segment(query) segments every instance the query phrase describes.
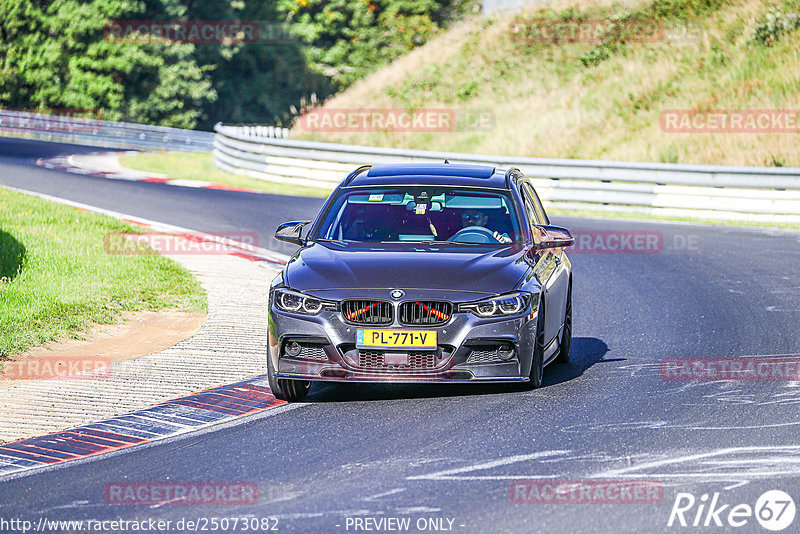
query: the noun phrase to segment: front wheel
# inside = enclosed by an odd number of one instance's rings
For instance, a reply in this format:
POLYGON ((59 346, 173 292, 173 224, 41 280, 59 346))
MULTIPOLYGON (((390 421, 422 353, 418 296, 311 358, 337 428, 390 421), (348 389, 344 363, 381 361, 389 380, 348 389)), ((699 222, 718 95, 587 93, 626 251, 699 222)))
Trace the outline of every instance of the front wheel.
POLYGON ((558 354, 555 360, 558 363, 568 363, 570 359, 572 340, 572 297, 571 295, 572 285, 570 284, 568 291, 565 316, 563 326, 563 332, 558 354))
POLYGON ((278 399, 285 400, 290 402, 299 401, 306 397, 310 389, 311 382, 302 380, 281 379, 276 377, 276 372, 272 366, 271 359, 268 355, 267 359, 268 367, 268 381, 273 395, 278 399))
POLYGON ((528 389, 536 389, 541 387, 543 382, 544 362, 545 335, 544 330, 544 319, 545 315, 544 306, 544 299, 542 298, 538 309, 537 316, 536 338, 534 346, 530 373, 527 385, 528 389))

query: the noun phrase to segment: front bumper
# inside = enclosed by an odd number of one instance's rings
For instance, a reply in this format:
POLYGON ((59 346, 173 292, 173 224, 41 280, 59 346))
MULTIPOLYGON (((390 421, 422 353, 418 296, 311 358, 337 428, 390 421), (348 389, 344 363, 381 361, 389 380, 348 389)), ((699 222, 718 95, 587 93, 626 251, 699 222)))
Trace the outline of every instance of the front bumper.
POLYGON ((317 381, 348 382, 435 382, 458 383, 485 382, 526 382, 530 372, 532 349, 536 336, 536 315, 529 310, 524 314, 508 318, 482 319, 470 313, 455 313, 446 324, 435 326, 422 325, 416 326, 386 325, 381 327, 347 324, 339 312, 325 311, 315 316, 297 315, 284 312, 271 307, 269 314, 269 357, 278 378, 317 381), (423 330, 436 330, 438 346, 436 350, 358 350, 354 344, 358 328, 373 328, 423 330), (512 358, 504 360, 492 355, 491 348, 500 346, 513 347, 514 353, 512 358), (288 341, 296 341, 304 348, 298 356, 291 357, 286 354, 285 347, 288 341), (383 363, 392 359, 386 354, 408 358, 408 364, 394 365, 383 363))

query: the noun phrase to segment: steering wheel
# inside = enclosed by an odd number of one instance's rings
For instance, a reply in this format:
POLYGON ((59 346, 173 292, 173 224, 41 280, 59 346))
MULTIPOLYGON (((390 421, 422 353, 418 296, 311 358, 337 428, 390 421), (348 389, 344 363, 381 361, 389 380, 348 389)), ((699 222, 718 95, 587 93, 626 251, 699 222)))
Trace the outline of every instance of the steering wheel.
POLYGON ((472 243, 480 244, 497 243, 497 240, 494 236, 492 231, 487 228, 480 226, 470 226, 462 229, 447 240, 451 242, 472 243))

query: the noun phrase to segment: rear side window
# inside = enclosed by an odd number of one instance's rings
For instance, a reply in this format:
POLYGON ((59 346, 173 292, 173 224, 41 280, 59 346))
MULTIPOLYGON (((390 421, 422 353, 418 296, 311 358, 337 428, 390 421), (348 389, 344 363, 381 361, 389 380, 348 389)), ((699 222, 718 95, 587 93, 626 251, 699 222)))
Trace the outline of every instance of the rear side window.
POLYGON ((545 212, 537 193, 535 191, 527 182, 523 186, 523 190, 526 202, 529 206, 529 209, 532 209, 536 218, 539 222, 534 224, 549 225, 550 223, 549 219, 545 212))

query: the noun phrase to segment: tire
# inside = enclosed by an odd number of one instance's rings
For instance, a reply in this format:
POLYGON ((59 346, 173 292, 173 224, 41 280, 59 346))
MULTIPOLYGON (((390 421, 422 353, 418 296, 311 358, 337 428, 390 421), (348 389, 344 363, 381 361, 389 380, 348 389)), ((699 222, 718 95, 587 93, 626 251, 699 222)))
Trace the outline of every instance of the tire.
POLYGON ((310 381, 283 379, 277 378, 271 362, 271 358, 267 356, 268 370, 268 380, 272 393, 277 399, 289 401, 290 402, 299 401, 306 397, 309 391, 311 383, 310 381))
POLYGON ((554 361, 558 363, 569 363, 572 343, 572 285, 571 282, 568 291, 562 337, 558 354, 554 361))
POLYGON ((537 389, 542 387, 544 367, 544 359, 543 355, 545 346, 544 319, 544 299, 541 297, 539 308, 537 314, 537 321, 536 338, 533 353, 531 368, 529 376, 529 380, 526 385, 528 389, 537 389))

